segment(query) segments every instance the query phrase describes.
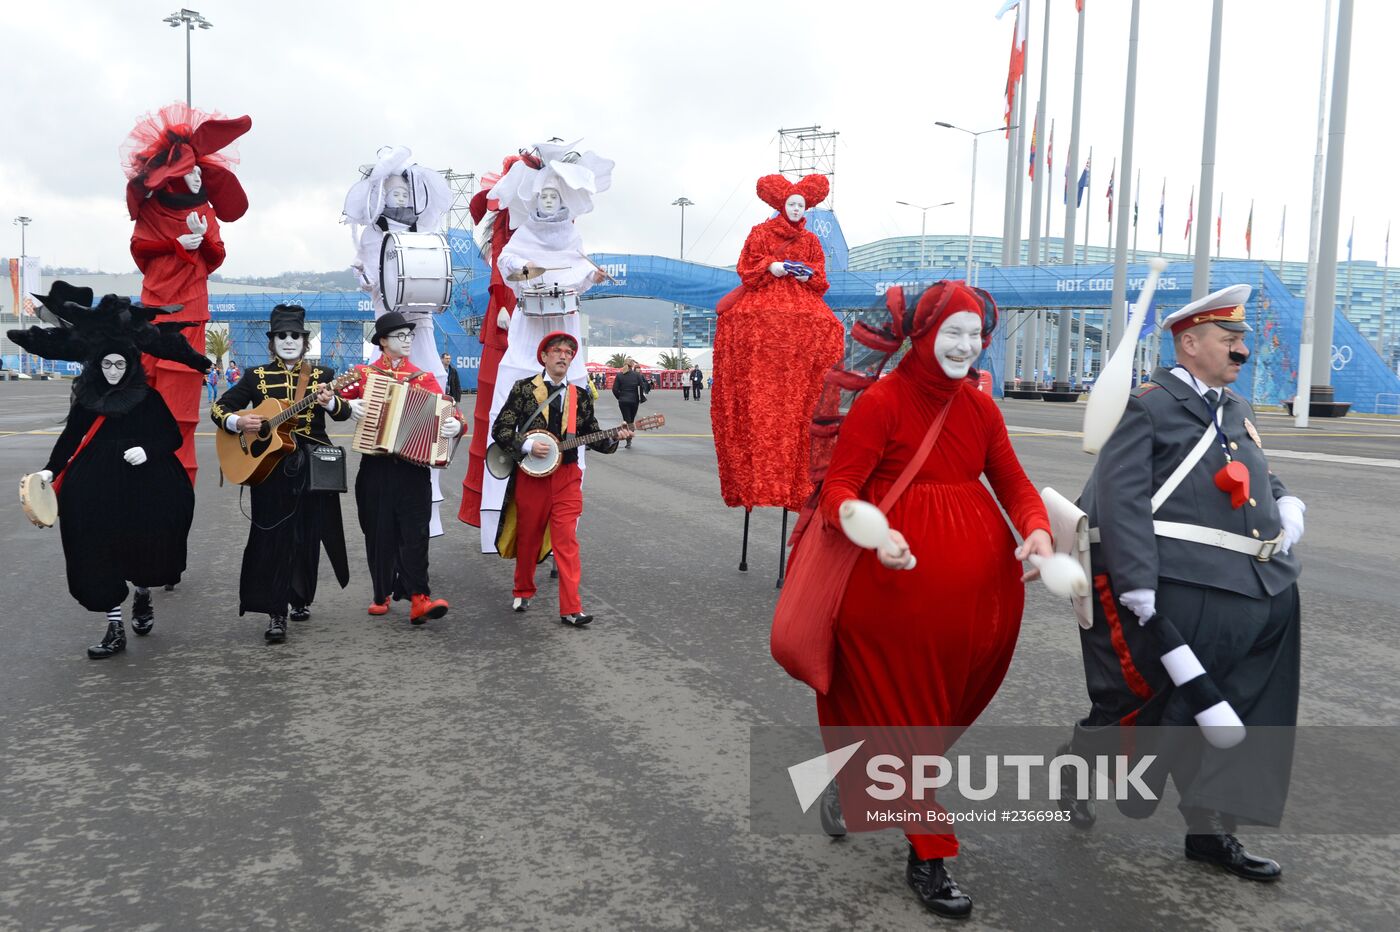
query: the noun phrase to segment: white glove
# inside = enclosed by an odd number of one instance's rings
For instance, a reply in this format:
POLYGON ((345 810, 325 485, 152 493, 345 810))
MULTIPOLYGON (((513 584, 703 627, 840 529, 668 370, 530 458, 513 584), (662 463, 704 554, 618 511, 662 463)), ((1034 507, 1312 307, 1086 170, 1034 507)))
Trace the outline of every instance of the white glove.
POLYGON ((497 324, 499 329, 508 331, 510 324, 511 317, 504 307, 498 310, 497 324))
POLYGON ((186 223, 189 230, 192 234, 197 234, 201 237, 207 232, 208 226, 208 222, 196 211, 191 211, 186 218, 186 223))
POLYGON ((1279 547, 1279 552, 1286 555, 1304 534, 1304 514, 1306 507, 1302 501, 1294 496, 1284 496, 1277 500, 1276 504, 1280 515, 1283 533, 1283 539, 1279 547))
POLYGON ((54 475, 52 471, 44 468, 36 473, 47 483, 52 483, 54 475))
POLYGON ((147 460, 147 455, 143 448, 138 446, 127 449, 123 454, 124 461, 131 465, 136 466, 144 464, 147 460))
POLYGON ((349 406, 353 420, 358 421, 364 417, 364 401, 361 399, 352 399, 347 402, 349 406))
POLYGON ((455 418, 449 417, 444 419, 440 430, 440 434, 443 439, 452 439, 460 434, 462 427, 462 423, 455 418))
POLYGON ((203 238, 203 234, 193 233, 188 233, 175 238, 181 247, 187 251, 192 252, 196 250, 201 246, 203 238))
POLYGON ((1129 591, 1120 595, 1119 601, 1138 616, 1139 624, 1144 625, 1156 613, 1155 600, 1155 590, 1143 588, 1129 591))
POLYGON ((769 272, 776 277, 782 277, 788 274, 783 262, 775 262, 769 265, 769 272))

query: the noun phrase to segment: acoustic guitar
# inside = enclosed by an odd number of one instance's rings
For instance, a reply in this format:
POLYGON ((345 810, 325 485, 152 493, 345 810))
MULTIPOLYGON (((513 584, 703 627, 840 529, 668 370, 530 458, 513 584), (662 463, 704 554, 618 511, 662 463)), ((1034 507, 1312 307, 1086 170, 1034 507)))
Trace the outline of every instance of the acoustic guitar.
MULTIPOLYGON (((493 443, 486 453, 486 466, 492 476, 498 479, 507 479, 517 465, 524 473, 538 478, 550 475, 561 465, 563 451, 601 440, 615 438, 623 425, 573 437, 561 442, 545 429, 534 429, 526 432, 521 438, 522 446, 525 439, 533 439, 537 448, 542 445, 546 448, 543 453, 533 453, 528 456, 518 449, 510 450, 493 443)), ((637 419, 632 426, 632 431, 643 431, 664 427, 666 417, 662 414, 653 414, 637 419)))
MULTIPOLYGON (((315 403, 315 386, 311 386, 306 395, 293 405, 275 398, 266 398, 255 407, 237 413, 241 416, 258 415, 265 419, 259 434, 231 433, 221 428, 216 433, 216 450, 223 475, 233 483, 251 486, 260 484, 284 457, 296 448, 292 435, 294 419, 315 403)), ((353 367, 329 384, 331 391, 336 392, 359 381, 362 375, 353 367)))

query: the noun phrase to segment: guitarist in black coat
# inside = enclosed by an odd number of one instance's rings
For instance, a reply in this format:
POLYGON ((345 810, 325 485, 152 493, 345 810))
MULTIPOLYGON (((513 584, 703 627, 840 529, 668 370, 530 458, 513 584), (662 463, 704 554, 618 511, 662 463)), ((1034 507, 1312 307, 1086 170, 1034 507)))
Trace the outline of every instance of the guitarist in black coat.
POLYGON ((311 339, 300 305, 277 305, 272 311, 268 337, 272 360, 250 369, 210 407, 215 425, 231 433, 257 434, 264 422, 260 415, 236 413, 271 397, 291 405, 308 391, 317 394, 316 402, 295 418, 292 435, 298 447, 278 462, 264 481, 252 487, 252 517, 241 568, 239 615, 250 611, 270 616, 265 638, 270 644, 285 641, 288 619, 307 620, 316 591, 320 551, 323 546, 342 589, 349 583, 349 573, 338 494, 308 491, 307 443, 329 444, 324 417, 342 421, 352 416, 349 405, 330 391, 327 385, 334 377, 333 370, 304 360, 311 339))
MULTIPOLYGON (((514 555, 516 562, 513 591, 513 610, 523 613, 536 593, 535 566, 553 549, 559 574, 559 613, 561 623, 582 628, 593 621, 593 616, 582 611, 579 590, 581 571, 576 526, 583 510, 582 475, 576 448, 562 451, 560 465, 552 474, 538 478, 518 469, 511 480, 496 544, 503 558, 514 555)), ((529 456, 537 440, 525 436, 530 429, 543 428, 559 440, 600 431, 589 390, 567 383, 569 365, 578 350, 578 341, 567 332, 558 331, 545 335, 536 352, 544 372, 515 382, 492 427, 492 438, 496 445, 529 456)), ((587 444, 595 452, 609 454, 617 449, 617 440, 605 438, 587 444)), ((616 430, 617 439, 630 440, 633 432, 626 425, 616 430)))

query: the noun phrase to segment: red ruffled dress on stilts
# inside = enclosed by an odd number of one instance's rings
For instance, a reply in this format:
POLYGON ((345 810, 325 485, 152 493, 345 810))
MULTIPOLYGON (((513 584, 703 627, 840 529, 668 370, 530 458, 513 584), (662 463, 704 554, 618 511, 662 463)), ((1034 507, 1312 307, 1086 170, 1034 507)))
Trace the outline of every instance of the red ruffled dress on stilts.
POLYGON ((711 414, 722 494, 727 506, 757 507, 774 506, 799 511, 812 492, 809 468, 811 418, 827 372, 840 360, 844 350, 844 328, 821 298, 828 288, 824 256, 818 237, 806 229, 805 218, 793 224, 782 213, 751 229, 736 267, 742 283, 737 299, 720 311, 715 333, 711 414), (804 284, 791 274, 776 278, 769 270, 772 262, 802 262, 814 271, 804 284))
MULTIPOLYGON (((1013 557, 1016 544, 997 504, 998 499, 1022 535, 1050 527, 1041 500, 1018 462, 996 403, 969 379, 950 380, 932 359, 925 364, 918 341, 898 368, 860 395, 844 421, 819 500, 827 520, 839 523, 839 503, 855 497, 877 504, 910 462, 946 398, 954 397, 942 433, 914 479, 888 513, 890 526, 904 535, 918 561, 914 570, 890 570, 881 565, 874 551, 864 551, 856 564, 835 625, 835 664, 829 693, 817 699, 821 726, 963 726, 972 724, 994 696, 1011 662, 1025 601, 1020 565, 1013 557), (980 480, 985 473, 996 498, 980 480)), ((947 834, 908 834, 917 856, 924 859, 956 856, 957 837, 947 834)), ((841 797, 854 800, 862 794, 863 774, 841 774, 841 797)), ((846 818, 855 828, 863 813, 849 810, 846 818)))

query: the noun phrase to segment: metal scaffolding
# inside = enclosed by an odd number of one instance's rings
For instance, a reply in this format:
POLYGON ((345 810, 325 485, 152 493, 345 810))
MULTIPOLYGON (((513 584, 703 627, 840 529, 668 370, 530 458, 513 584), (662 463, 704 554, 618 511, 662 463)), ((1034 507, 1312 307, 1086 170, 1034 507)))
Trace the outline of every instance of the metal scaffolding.
POLYGON ((825 202, 825 208, 834 211, 836 142, 838 131, 822 132, 819 124, 805 127, 779 128, 779 170, 782 174, 799 178, 806 175, 819 174, 827 176, 831 184, 831 192, 825 202))

